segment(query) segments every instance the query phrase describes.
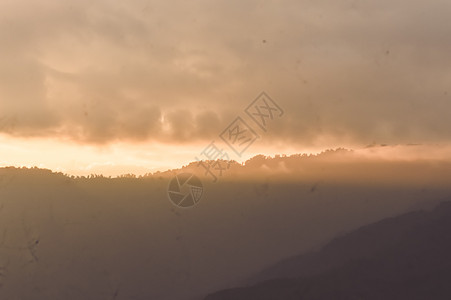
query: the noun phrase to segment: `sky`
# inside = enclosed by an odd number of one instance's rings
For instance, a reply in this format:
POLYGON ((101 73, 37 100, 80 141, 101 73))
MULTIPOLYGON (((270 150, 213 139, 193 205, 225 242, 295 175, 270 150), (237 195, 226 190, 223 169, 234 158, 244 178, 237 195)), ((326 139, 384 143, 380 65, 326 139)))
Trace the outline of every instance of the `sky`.
MULTIPOLYGON (((401 145, 424 145, 425 149, 435 149, 445 156, 450 142, 451 70, 451 2, 442 0, 424 1, 413 0, 349 1, 326 0, 238 1, 234 0, 152 1, 18 0, 0 0, 0 166, 38 166, 73 174, 103 173, 107 174, 142 173, 175 168, 195 160, 210 143, 216 142, 220 148, 228 149, 219 136, 238 116, 253 128, 258 139, 239 156, 229 149, 231 158, 241 161, 260 153, 266 154, 307 152, 316 153, 325 149, 341 147, 364 150, 367 145, 389 145, 399 150, 401 145), (262 130, 244 111, 263 91, 283 110, 262 130)), ((424 155, 424 151, 417 150, 418 156, 424 155)))

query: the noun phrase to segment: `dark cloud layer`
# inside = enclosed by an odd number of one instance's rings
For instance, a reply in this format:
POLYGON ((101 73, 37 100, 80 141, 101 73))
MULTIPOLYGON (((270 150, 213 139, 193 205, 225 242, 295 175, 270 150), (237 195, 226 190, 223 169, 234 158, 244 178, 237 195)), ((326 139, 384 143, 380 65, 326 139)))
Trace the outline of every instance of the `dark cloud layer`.
POLYGON ((215 138, 264 89, 286 110, 284 117, 271 125, 266 141, 284 140, 299 145, 349 143, 424 143, 449 141, 451 126, 448 116, 451 110, 450 67, 451 4, 446 1, 267 1, 144 1, 134 0, 121 3, 110 1, 56 1, 45 0, 36 2, 22 1, 2 1, 0 7, 0 131, 15 136, 59 136, 89 143, 106 143, 118 140, 184 143, 215 138))

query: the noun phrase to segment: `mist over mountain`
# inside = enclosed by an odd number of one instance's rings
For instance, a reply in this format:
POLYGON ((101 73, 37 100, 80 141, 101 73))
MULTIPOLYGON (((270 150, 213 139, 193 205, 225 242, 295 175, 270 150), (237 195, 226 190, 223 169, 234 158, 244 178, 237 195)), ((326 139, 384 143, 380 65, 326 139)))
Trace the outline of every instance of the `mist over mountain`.
POLYGON ((75 177, 36 168, 0 168, 0 299, 159 299, 166 300, 201 299, 213 292, 239 285, 266 268, 291 257, 319 249, 332 239, 372 222, 422 208, 430 209, 451 195, 449 182, 451 167, 447 161, 433 160, 409 161, 364 158, 348 150, 332 150, 316 156, 300 155, 273 157, 256 156, 244 164, 232 163, 216 181, 196 162, 177 170, 156 173, 140 177, 128 175, 117 178, 109 178, 101 176, 75 177), (182 209, 173 205, 168 199, 168 185, 173 176, 185 172, 193 172, 202 180, 203 196, 197 206, 182 209))
POLYGON ((451 202, 445 202, 430 212, 418 211, 387 219, 363 227, 331 242, 319 251, 291 258, 268 268, 253 279, 255 281, 264 280, 252 286, 227 290, 213 294, 205 298, 206 300, 275 299, 421 299, 449 299, 451 295, 451 236, 451 202))
MULTIPOLYGON (((0 0, 0 300, 196 300, 227 295, 219 291, 274 280, 259 286, 270 296, 289 299, 293 294, 329 298, 353 295, 350 291, 357 283, 363 295, 393 298, 398 290, 387 291, 390 282, 377 277, 387 270, 405 272, 390 250, 403 249, 395 225, 388 234, 350 252, 347 242, 329 242, 374 222, 419 210, 431 210, 444 200, 451 199, 451 104, 450 71, 451 1, 390 0, 368 1, 346 0, 297 1, 225 0, 129 0, 125 1, 91 0, 0 0), (355 278, 355 272, 374 277, 383 294, 372 293, 366 276, 355 278), (337 278, 343 278, 340 291, 335 284, 337 278), (359 255, 366 261, 349 262, 359 255), (383 259, 391 263, 384 270, 383 259), (321 249, 324 256, 312 255, 321 249)), ((425 268, 419 278, 440 283, 449 278, 447 273, 439 274, 425 268)), ((257 297, 263 296, 258 286, 244 290, 257 297)), ((243 296, 240 291, 230 290, 231 295, 243 296)))

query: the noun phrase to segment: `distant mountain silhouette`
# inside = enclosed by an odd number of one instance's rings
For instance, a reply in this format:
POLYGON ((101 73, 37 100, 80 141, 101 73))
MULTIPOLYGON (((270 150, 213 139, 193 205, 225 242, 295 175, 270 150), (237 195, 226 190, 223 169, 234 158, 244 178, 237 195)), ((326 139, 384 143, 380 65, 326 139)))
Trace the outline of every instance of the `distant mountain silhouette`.
MULTIPOLYGON (((441 161, 399 161, 383 159, 369 159, 350 151, 340 149, 316 155, 298 155, 269 157, 257 156, 243 164, 231 163, 230 167, 216 183, 197 162, 179 169, 139 176, 127 174, 114 179, 100 175, 72 176, 36 168, 0 168, 0 299, 67 300, 91 299, 142 300, 150 299, 167 300, 198 300, 213 292, 240 285, 252 275, 287 258, 317 250, 334 238, 376 221, 408 212, 435 207, 441 199, 451 198, 451 164, 441 161), (197 173, 204 187, 202 199, 195 207, 188 209, 176 208, 171 201, 168 192, 170 182, 180 172, 197 173)), ((269 277, 264 271, 255 280, 285 277, 285 268, 281 272, 269 277)), ((335 260, 329 258, 331 262, 322 269, 312 260, 311 270, 330 270, 335 260)), ((305 266, 293 269, 293 279, 301 276, 298 270, 309 269, 305 266)), ((319 275, 310 271, 305 276, 319 275)))
POLYGON ((219 291, 205 298, 206 300, 277 299, 289 300, 294 299, 316 300, 329 299, 440 299, 451 299, 451 202, 444 202, 431 212, 420 211, 405 214, 398 217, 389 218, 361 228, 343 237, 335 239, 318 252, 292 258, 279 263, 255 276, 251 281, 267 280, 252 286, 219 291))

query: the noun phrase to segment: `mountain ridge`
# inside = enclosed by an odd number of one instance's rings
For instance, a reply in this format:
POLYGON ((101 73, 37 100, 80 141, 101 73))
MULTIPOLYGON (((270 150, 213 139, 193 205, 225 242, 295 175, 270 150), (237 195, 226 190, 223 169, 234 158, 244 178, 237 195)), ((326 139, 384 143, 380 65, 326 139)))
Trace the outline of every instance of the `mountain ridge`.
POLYGON ((253 285, 220 291, 207 296, 204 300, 250 299, 448 299, 451 295, 451 288, 446 284, 451 277, 451 239, 451 202, 447 201, 442 203, 432 211, 417 211, 386 219, 364 226, 342 237, 335 238, 318 252, 291 258, 267 269, 248 282, 253 285))

